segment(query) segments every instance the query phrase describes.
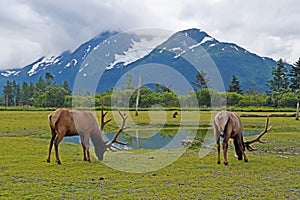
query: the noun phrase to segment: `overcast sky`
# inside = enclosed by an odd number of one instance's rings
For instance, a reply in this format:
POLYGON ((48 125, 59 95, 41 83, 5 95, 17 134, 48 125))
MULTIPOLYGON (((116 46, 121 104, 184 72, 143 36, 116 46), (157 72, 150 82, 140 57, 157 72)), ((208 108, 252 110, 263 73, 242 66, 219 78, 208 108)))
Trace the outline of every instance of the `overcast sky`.
POLYGON ((84 42, 106 30, 112 30, 125 31, 145 27, 165 29, 173 31, 178 31, 190 28, 199 28, 220 41, 236 43, 244 48, 261 56, 271 57, 278 61, 280 57, 290 63, 294 63, 300 58, 300 4, 298 0, 58 0, 0 0, 0 69, 20 68, 46 55, 57 55, 66 50, 73 50, 84 42))

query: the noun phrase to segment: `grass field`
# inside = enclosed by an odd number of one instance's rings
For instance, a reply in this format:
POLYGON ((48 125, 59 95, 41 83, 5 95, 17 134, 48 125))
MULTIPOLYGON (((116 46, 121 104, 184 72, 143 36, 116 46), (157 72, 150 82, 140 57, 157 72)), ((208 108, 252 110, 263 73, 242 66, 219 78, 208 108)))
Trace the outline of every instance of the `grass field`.
MULTIPOLYGON (((46 162, 50 137, 47 118, 50 111, 0 111, 0 199, 299 199, 300 193, 300 144, 300 122, 290 118, 271 118, 270 122, 273 126, 272 131, 263 137, 268 140, 268 144, 254 144, 260 149, 255 152, 246 152, 249 159, 248 163, 234 159, 232 145, 228 153, 229 166, 216 165, 216 152, 214 148, 205 158, 199 158, 199 149, 189 149, 181 157, 171 164, 159 170, 146 173, 127 173, 113 169, 92 157, 92 163, 82 162, 82 150, 80 145, 64 142, 60 144, 60 155, 63 165, 56 165, 53 153, 51 163, 46 162)), ((127 122, 131 125, 135 123, 147 127, 153 125, 160 126, 162 120, 166 120, 165 126, 176 126, 180 124, 181 118, 172 118, 172 112, 162 113, 156 112, 153 117, 144 110, 138 118, 131 113, 132 121, 127 122), (151 118, 153 123, 148 125, 151 118)), ((202 112, 199 117, 195 112, 186 112, 188 126, 194 126, 199 122, 198 127, 208 127, 212 115, 208 112, 202 112)), ((246 129, 262 130, 265 122, 264 118, 241 118, 246 129)), ((113 122, 106 127, 109 132, 117 129, 117 124, 113 122)), ((120 152, 110 152, 105 156, 109 157, 120 152)), ((151 157, 155 162, 164 158, 151 157)), ((138 163, 132 161, 133 165, 138 163)))

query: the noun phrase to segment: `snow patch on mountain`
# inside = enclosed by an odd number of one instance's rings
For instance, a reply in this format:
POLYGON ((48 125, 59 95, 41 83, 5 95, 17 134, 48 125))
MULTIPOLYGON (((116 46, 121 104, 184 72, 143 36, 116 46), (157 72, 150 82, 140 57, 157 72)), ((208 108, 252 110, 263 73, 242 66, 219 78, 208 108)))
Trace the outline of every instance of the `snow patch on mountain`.
MULTIPOLYGON (((196 43, 190 44, 191 41, 181 41, 182 47, 173 47, 168 50, 176 54, 175 55, 174 58, 177 58, 181 56, 188 51, 192 50, 191 51, 193 52, 195 48, 196 48, 206 43, 207 42, 216 40, 214 38, 209 36, 205 36, 200 42, 196 43)), ((187 33, 184 34, 187 36, 187 33)), ((201 32, 200 30, 199 32, 201 32)))
POLYGON ((91 45, 89 45, 87 49, 84 51, 84 56, 83 54, 82 60, 84 60, 90 51, 91 49, 91 45))
MULTIPOLYGON (((124 51, 120 54, 114 54, 114 60, 111 64, 106 67, 106 69, 111 69, 116 65, 122 63, 124 67, 125 66, 138 60, 144 57, 150 53, 153 49, 163 42, 165 38, 156 37, 152 37, 151 39, 148 37, 140 37, 140 40, 138 41, 131 39, 131 47, 124 51)), ((109 53, 105 56, 109 56, 110 54, 109 53)), ((116 42, 116 40, 113 41, 116 42)))
POLYGON ((163 53, 164 50, 165 52, 166 48, 165 46, 164 48, 162 48, 159 52, 160 54, 163 53))
POLYGON ((74 66, 79 62, 75 59, 73 59, 64 66, 69 67, 72 65, 74 66))
POLYGON ((12 76, 16 76, 22 71, 16 71, 14 70, 10 71, 12 70, 8 70, 6 71, 1 73, 1 75, 7 77, 12 76))
POLYGON ((78 72, 80 73, 81 72, 90 64, 88 63, 86 63, 82 66, 81 66, 78 72))
POLYGON ((238 47, 234 45, 231 45, 231 48, 233 48, 237 51, 239 51, 238 47))
POLYGON ((40 61, 35 63, 29 71, 27 72, 29 76, 31 76, 37 73, 38 68, 40 67, 44 67, 50 65, 54 63, 56 63, 60 60, 56 58, 58 57, 56 56, 51 56, 49 57, 45 57, 40 61))
POLYGON ((93 50, 97 50, 99 48, 100 44, 96 45, 93 49, 93 50))
POLYGON ((198 43, 196 44, 195 44, 189 47, 189 49, 193 49, 201 45, 203 43, 198 43))
POLYGON ((200 43, 200 45, 201 45, 209 41, 211 41, 215 40, 213 37, 207 36, 205 37, 204 37, 200 43))

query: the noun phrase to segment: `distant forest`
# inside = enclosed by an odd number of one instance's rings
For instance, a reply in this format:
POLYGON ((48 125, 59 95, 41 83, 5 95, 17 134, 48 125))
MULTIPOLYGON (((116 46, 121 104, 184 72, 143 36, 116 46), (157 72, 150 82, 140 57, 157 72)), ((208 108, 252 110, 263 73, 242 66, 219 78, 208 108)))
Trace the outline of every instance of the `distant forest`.
MULTIPOLYGON (((3 94, 0 99, 0 104, 5 107, 16 106, 22 106, 45 107, 53 108, 58 107, 93 107, 104 106, 109 107, 112 105, 119 107, 127 107, 134 108, 136 103, 137 90, 132 81, 132 77, 128 75, 126 83, 122 89, 118 90, 110 90, 100 94, 91 95, 89 92, 76 91, 77 95, 73 97, 72 92, 66 80, 63 84, 59 85, 53 83, 54 78, 52 74, 46 72, 45 77, 40 77, 36 83, 30 83, 24 82, 20 85, 13 81, 8 81, 3 89, 3 94)), ((238 78, 233 74, 231 82, 227 90, 226 95, 227 106, 234 106, 247 107, 252 106, 259 107, 263 106, 272 107, 295 107, 300 99, 300 59, 294 63, 292 69, 288 72, 281 58, 272 72, 273 78, 268 81, 269 90, 264 93, 257 93, 251 90, 244 91, 241 87, 238 78)), ((153 90, 145 86, 140 87, 139 108, 148 108, 156 104, 166 107, 181 107, 180 103, 188 107, 211 107, 211 95, 215 98, 222 97, 225 93, 209 90, 210 81, 206 76, 206 72, 202 71, 195 75, 195 80, 198 90, 190 92, 186 94, 178 94, 174 92, 166 86, 157 84, 153 90), (191 99, 196 95, 198 102, 195 102, 191 99)))

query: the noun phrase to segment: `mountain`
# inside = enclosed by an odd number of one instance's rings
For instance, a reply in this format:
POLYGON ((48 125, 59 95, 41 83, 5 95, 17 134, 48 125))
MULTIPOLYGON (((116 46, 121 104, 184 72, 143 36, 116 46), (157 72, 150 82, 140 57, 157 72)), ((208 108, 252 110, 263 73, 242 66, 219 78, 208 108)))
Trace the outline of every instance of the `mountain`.
POLYGON ((47 72, 53 73, 55 83, 60 84, 66 79, 74 92, 78 91, 79 87, 90 91, 99 93, 121 85, 124 81, 120 81, 127 72, 134 75, 134 82, 137 82, 137 76, 142 74, 143 84, 153 84, 158 83, 175 88, 180 92, 186 92, 189 86, 183 86, 187 81, 191 88, 196 88, 195 81, 195 76, 200 69, 207 73, 213 88, 217 90, 227 89, 234 74, 240 82, 243 89, 254 89, 257 91, 264 91, 268 89, 266 84, 272 77, 272 69, 278 65, 273 59, 269 58, 260 57, 233 43, 220 42, 203 31, 198 29, 191 29, 180 31, 172 35, 164 32, 155 32, 148 30, 121 33, 115 32, 104 32, 81 45, 74 52, 66 51, 57 56, 43 57, 34 62, 20 69, 15 69, 0 71, 0 90, 2 90, 7 81, 15 81, 20 84, 24 82, 36 82, 41 76, 44 77, 47 72))
POLYGON ((105 39, 110 37, 116 33, 105 32, 100 34, 96 37, 85 43, 81 45, 73 52, 67 51, 57 56, 43 57, 32 63, 20 69, 16 69, 1 71, 0 85, 1 89, 4 83, 5 84, 7 80, 11 81, 14 80, 18 83, 23 83, 24 81, 31 82, 36 82, 41 76, 43 77, 48 72, 54 75, 56 83, 61 83, 66 79, 72 86, 73 78, 79 70, 82 63, 91 50, 96 49, 99 44, 105 39))

